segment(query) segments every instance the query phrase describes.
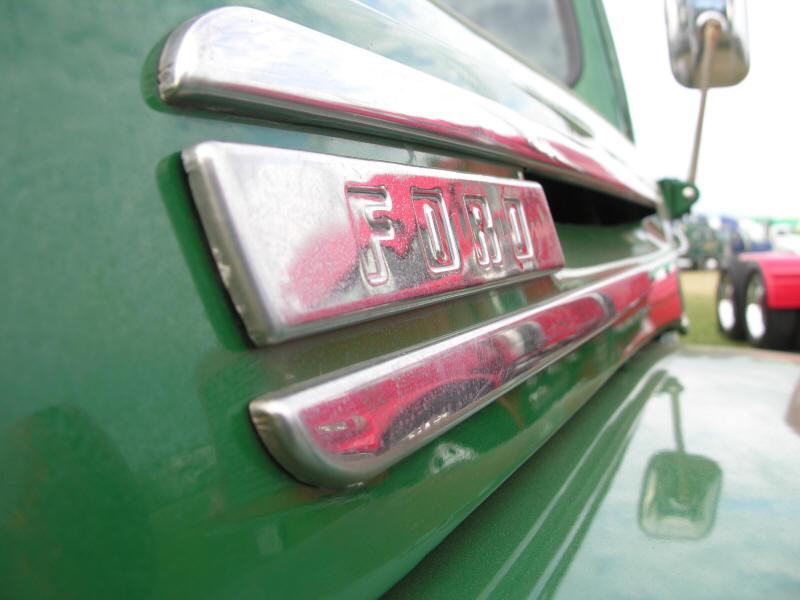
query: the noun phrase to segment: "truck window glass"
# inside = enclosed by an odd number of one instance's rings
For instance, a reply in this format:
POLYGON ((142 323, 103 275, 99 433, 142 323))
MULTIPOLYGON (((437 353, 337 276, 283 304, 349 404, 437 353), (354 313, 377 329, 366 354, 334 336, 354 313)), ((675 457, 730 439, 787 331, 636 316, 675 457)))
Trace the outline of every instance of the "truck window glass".
POLYGON ((558 0, 442 0, 441 4, 446 5, 484 35, 500 46, 521 58, 536 65, 560 81, 571 86, 577 81, 581 71, 579 39, 570 3, 558 0))

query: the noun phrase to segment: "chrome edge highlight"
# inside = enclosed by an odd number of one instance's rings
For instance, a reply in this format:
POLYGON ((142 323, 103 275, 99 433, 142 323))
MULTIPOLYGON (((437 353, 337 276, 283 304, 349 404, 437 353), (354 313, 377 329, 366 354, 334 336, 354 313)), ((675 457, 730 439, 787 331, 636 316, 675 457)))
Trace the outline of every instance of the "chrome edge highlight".
POLYGON ((612 152, 598 145, 593 138, 583 138, 539 123, 502 104, 392 60, 263 11, 241 7, 222 7, 208 12, 178 27, 166 41, 159 63, 158 88, 162 102, 177 107, 231 113, 249 117, 274 118, 279 112, 297 119, 436 144, 499 158, 634 200, 653 207, 659 192, 612 152))
POLYGON ((522 310, 486 325, 356 367, 255 399, 250 405, 251 418, 264 444, 277 460, 298 479, 318 486, 341 487, 370 479, 463 420, 523 380, 535 374, 635 310, 646 309, 652 281, 646 270, 639 270, 575 292, 545 305, 522 310))

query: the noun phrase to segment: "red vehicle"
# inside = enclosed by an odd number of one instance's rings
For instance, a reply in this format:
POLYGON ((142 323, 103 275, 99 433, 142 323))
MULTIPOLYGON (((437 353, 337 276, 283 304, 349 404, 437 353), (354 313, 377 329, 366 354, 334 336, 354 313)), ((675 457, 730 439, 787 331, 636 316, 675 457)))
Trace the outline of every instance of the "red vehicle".
POLYGON ((767 253, 744 253, 732 259, 721 271, 717 292, 717 318, 720 331, 730 339, 746 339, 754 346, 776 349, 800 349, 800 256, 794 254, 771 252, 767 253))

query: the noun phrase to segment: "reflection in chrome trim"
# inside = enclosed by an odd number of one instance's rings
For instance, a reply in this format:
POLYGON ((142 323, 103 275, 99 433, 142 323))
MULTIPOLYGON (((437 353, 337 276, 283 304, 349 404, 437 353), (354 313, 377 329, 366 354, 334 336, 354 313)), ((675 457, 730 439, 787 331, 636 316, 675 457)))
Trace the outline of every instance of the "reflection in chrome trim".
POLYGON ((321 486, 341 486, 364 481, 376 475, 459 422, 528 377, 543 369, 633 310, 646 308, 651 285, 647 271, 638 271, 568 295, 544 306, 529 308, 480 327, 382 359, 256 399, 250 405, 251 417, 266 447, 297 479, 321 486))
POLYGON ((275 118, 276 112, 288 114, 293 118, 437 144, 464 149, 534 168, 651 205, 656 195, 654 185, 641 179, 627 164, 594 143, 542 125, 497 102, 361 48, 262 11, 240 7, 226 7, 210 11, 178 27, 166 41, 159 63, 159 95, 165 103, 189 108, 228 112, 249 116, 275 118))
POLYGON ((182 152, 191 190, 221 276, 254 342, 264 344, 370 319, 506 283, 539 277, 563 266, 564 258, 542 188, 536 183, 354 159, 314 153, 241 144, 206 141, 182 152))

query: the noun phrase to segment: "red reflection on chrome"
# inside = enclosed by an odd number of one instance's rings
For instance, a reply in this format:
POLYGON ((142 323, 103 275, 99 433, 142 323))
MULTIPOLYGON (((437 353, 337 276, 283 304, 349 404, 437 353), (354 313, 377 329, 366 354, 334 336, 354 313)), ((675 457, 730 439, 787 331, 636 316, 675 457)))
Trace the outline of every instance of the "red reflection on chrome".
POLYGON ((448 343, 439 350, 419 352, 419 359, 402 357, 395 368, 388 368, 360 386, 303 410, 300 418, 321 452, 334 455, 367 454, 378 455, 401 443, 406 443, 440 428, 466 410, 470 411, 557 357, 564 348, 583 341, 613 320, 614 316, 638 306, 643 306, 649 288, 647 275, 643 274, 610 285, 600 291, 521 317, 494 330, 487 327, 484 335, 464 335, 464 343, 448 343))
POLYGON ((250 404, 251 417, 265 445, 298 479, 319 485, 334 486, 346 485, 370 479, 530 376, 536 374, 609 327, 631 325, 637 330, 625 353, 652 337, 654 330, 648 318, 639 318, 661 305, 671 305, 673 294, 663 283, 664 303, 659 302, 647 271, 640 270, 573 292, 541 307, 531 307, 476 328, 286 390, 258 398, 250 404))
POLYGON ((308 250, 301 249, 291 270, 294 274, 291 285, 284 290, 284 295, 305 308, 290 317, 288 323, 295 325, 338 316, 399 301, 406 301, 534 273, 556 270, 564 265, 564 258, 544 193, 538 184, 523 182, 514 186, 500 180, 481 181, 417 175, 380 174, 362 182, 349 181, 344 184, 344 197, 351 215, 351 231, 330 231, 321 249, 319 240, 311 240, 308 250), (354 298, 331 301, 333 294, 353 288, 349 280, 358 275, 368 284, 369 294, 357 294, 354 298), (317 262, 306 257, 324 255, 332 268, 320 270, 317 262))

